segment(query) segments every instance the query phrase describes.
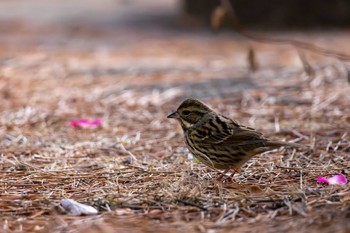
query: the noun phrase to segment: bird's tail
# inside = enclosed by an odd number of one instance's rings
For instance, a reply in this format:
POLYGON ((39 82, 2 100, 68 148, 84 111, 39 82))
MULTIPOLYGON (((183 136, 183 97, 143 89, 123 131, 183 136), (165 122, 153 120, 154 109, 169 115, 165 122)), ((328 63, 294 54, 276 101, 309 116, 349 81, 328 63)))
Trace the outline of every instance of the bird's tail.
POLYGON ((276 148, 283 147, 290 147, 304 149, 310 148, 308 146, 296 143, 285 142, 281 141, 276 141, 270 140, 264 143, 267 146, 276 148))

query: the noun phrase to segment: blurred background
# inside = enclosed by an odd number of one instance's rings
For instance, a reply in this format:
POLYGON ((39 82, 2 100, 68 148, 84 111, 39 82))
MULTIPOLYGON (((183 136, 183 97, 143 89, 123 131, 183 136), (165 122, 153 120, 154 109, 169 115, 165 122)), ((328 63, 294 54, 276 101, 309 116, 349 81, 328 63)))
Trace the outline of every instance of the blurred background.
MULTIPOLYGON (((78 22, 76 21, 108 23, 116 25, 122 25, 126 23, 143 23, 154 20, 153 24, 165 23, 171 21, 183 22, 184 24, 195 23, 209 27, 210 17, 215 7, 220 4, 220 0, 164 0, 160 1, 150 0, 142 1, 128 0, 70 0, 55 1, 35 0, 3 0, 0 4, 0 20, 28 20, 38 22, 78 22)), ((350 20, 350 2, 345 0, 324 1, 312 0, 307 1, 297 0, 231 0, 237 15, 243 25, 251 27, 262 28, 283 28, 287 29, 294 28, 331 27, 340 26, 345 27, 349 26, 350 20)))
POLYGON ((5 0, 0 2, 0 19, 3 21, 19 21, 39 23, 54 23, 75 25, 81 23, 115 27, 125 26, 140 25, 144 26, 151 21, 155 25, 166 23, 170 20, 176 20, 175 16, 181 13, 180 1, 173 0, 165 0, 161 1, 149 0, 145 1, 107 0, 103 0, 99 1, 95 0, 68 0, 56 1, 34 0, 23 1, 21 0, 9 1, 5 0))
MULTIPOLYGON (((277 69, 287 68, 297 70, 304 66, 299 56, 300 50, 292 46, 256 42, 238 34, 234 29, 228 17, 222 17, 220 27, 211 28, 212 15, 221 1, 216 0, 149 0, 145 1, 127 0, 66 0, 56 1, 34 0, 5 0, 0 2, 0 59, 8 65, 13 65, 14 69, 7 69, 6 75, 12 75, 21 71, 20 77, 31 77, 33 72, 37 78, 68 77, 90 78, 103 77, 118 78, 118 85, 139 85, 141 81, 133 81, 141 76, 144 83, 157 81, 163 84, 152 88, 168 89, 170 84, 176 83, 186 89, 186 96, 204 97, 209 93, 218 96, 241 88, 240 84, 247 88, 247 71, 259 69, 263 72, 258 76, 271 75, 270 71, 274 68, 275 76, 279 76, 277 69), (207 79, 225 79, 229 82, 206 83, 192 86, 188 89, 180 82, 185 79, 189 82, 207 79), (25 67, 20 65, 27 62, 32 64, 25 67)), ((243 28, 276 38, 298 39, 322 46, 336 51, 349 52, 347 27, 350 17, 350 2, 344 0, 330 1, 297 1, 231 0, 233 7, 243 28)), ((315 62, 319 65, 333 63, 335 59, 302 50, 308 62, 315 62)))
MULTIPOLYGON (((319 28, 340 26, 345 27, 349 26, 350 22, 350 2, 345 0, 326 1, 310 0, 309 1, 297 0, 230 0, 241 23, 246 26, 257 28, 275 28, 284 29, 307 28, 319 28)), ((202 21, 207 23, 210 22, 210 16, 214 8, 222 1, 218 0, 210 1, 212 0, 182 0, 183 6, 182 10, 188 14, 194 16, 202 21)))

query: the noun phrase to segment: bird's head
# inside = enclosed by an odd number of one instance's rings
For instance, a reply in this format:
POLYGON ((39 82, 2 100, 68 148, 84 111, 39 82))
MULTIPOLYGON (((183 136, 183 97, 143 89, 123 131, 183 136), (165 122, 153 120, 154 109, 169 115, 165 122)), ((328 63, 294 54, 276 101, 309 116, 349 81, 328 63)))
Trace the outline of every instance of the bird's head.
POLYGON ((170 113, 167 117, 168 118, 173 118, 178 120, 184 130, 189 128, 191 127, 199 121, 207 114, 213 111, 207 106, 198 100, 194 99, 186 99, 186 100, 182 102, 175 112, 170 113))

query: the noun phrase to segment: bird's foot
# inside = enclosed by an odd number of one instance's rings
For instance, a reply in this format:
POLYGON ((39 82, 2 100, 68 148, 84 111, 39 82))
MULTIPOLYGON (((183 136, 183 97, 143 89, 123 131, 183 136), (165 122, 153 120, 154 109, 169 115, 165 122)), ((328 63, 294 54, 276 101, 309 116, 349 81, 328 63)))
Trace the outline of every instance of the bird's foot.
POLYGON ((226 173, 231 169, 226 169, 225 171, 218 176, 217 181, 233 182, 233 178, 237 171, 236 169, 233 169, 233 171, 230 176, 227 176, 226 173))

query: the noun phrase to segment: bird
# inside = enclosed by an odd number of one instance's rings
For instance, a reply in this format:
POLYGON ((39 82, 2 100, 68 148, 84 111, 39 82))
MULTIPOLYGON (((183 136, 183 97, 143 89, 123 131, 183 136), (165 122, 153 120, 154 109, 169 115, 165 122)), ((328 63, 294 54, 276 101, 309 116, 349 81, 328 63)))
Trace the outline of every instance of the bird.
POLYGON ((185 142, 189 150, 198 161, 212 168, 220 170, 226 170, 218 178, 219 181, 228 170, 233 170, 231 177, 249 160, 256 155, 271 150, 282 147, 305 148, 305 145, 274 140, 264 137, 262 133, 255 129, 241 124, 236 121, 216 112, 207 105, 196 99, 189 98, 183 101, 179 106, 176 111, 170 113, 166 118, 172 118, 177 120, 180 124, 184 134, 185 142))

